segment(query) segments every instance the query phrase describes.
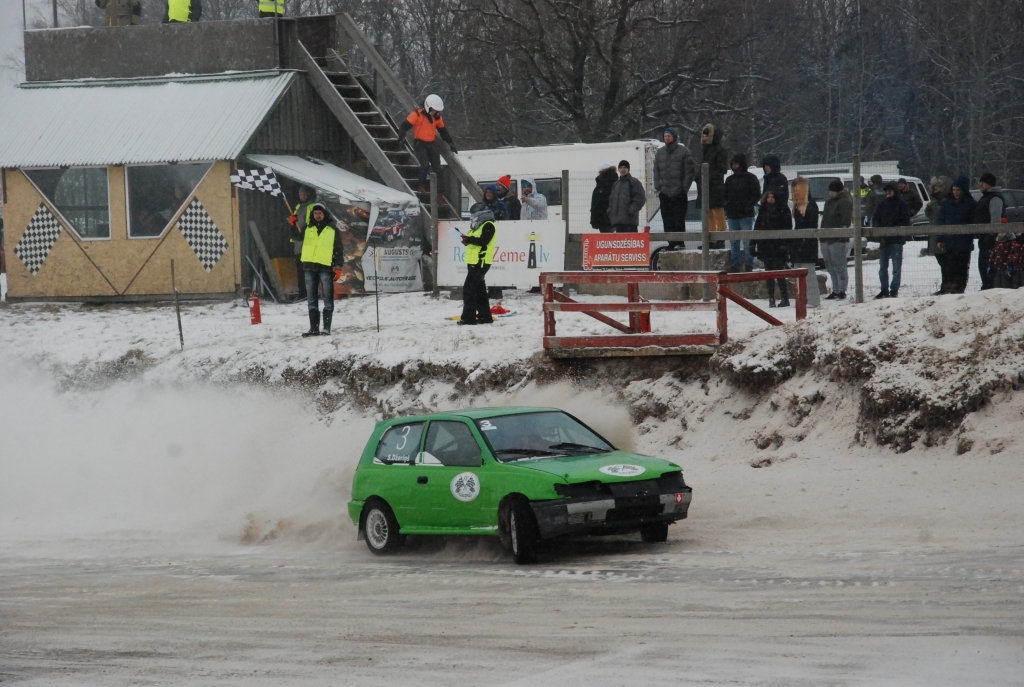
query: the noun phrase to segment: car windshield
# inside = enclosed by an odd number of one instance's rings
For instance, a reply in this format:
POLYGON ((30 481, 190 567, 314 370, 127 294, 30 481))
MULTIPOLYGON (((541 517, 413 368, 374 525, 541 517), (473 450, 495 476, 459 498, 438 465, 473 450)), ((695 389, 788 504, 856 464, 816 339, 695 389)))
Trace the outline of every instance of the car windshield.
POLYGON ((507 415, 478 420, 476 424, 496 459, 502 462, 568 455, 583 455, 609 452, 615 450, 612 445, 570 415, 559 411, 540 411, 542 412, 507 415))

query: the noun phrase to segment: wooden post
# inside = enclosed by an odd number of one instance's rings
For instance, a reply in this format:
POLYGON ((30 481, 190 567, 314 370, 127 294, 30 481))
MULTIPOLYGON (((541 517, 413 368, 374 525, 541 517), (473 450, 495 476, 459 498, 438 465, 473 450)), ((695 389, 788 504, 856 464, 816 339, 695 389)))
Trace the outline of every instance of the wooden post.
POLYGON ((796 293, 795 316, 798 321, 806 318, 807 308, 807 281, 808 275, 804 275, 796 278, 796 293))
MULTIPOLYGON (((555 313, 544 309, 544 328, 545 336, 556 336, 556 326, 555 313)), ((554 284, 545 282, 541 285, 544 303, 554 303, 554 284)))
POLYGON ((250 231, 268 273, 269 280, 273 290, 283 297, 284 291, 272 263, 270 259, 255 221, 251 220, 249 222, 250 231))
POLYGON ((432 298, 439 299, 440 290, 438 270, 439 259, 438 258, 438 207, 437 198, 438 180, 436 172, 431 171, 429 175, 430 191, 430 236, 432 251, 432 256, 431 265, 433 281, 432 294, 432 298))
POLYGON ((719 334, 719 344, 725 344, 728 340, 727 305, 726 296, 721 292, 721 285, 716 276, 715 285, 717 295, 718 309, 717 313, 719 334))
POLYGON ((864 303, 863 284, 863 263, 862 240, 863 233, 860 182, 861 174, 860 155, 853 155, 852 184, 854 232, 855 282, 855 303, 864 303))
MULTIPOLYGON (((702 226, 701 230, 702 238, 702 271, 709 271, 710 267, 709 208, 709 167, 708 163, 702 163, 701 168, 701 218, 702 226)), ((710 300, 710 287, 706 284, 703 288, 703 295, 702 299, 706 301, 710 300)), ((684 193, 689 190, 684 189, 684 193)))
POLYGON ((173 291, 179 336, 180 345, 182 352, 184 347, 182 326, 180 314, 180 309, 175 273, 174 261, 173 258, 170 262, 172 285, 172 291, 173 291))

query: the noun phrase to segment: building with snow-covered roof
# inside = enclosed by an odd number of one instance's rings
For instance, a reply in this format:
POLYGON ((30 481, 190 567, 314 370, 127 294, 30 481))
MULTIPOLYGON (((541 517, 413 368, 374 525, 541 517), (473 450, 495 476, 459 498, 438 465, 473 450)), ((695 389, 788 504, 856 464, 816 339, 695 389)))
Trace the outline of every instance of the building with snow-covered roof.
POLYGON ((372 91, 373 77, 328 69, 324 55, 333 54, 338 61, 343 44, 338 16, 276 21, 268 19, 139 26, 28 31, 25 35, 26 82, 0 104, 0 189, 2 193, 9 300, 150 300, 172 297, 170 261, 174 261, 178 292, 190 297, 227 297, 252 283, 257 269, 272 282, 294 280, 292 236, 281 197, 233 186, 229 177, 238 169, 273 168, 287 196, 294 201, 300 182, 317 188, 322 201, 367 206, 418 205, 418 201, 380 149, 390 142, 400 155, 400 141, 375 141, 368 132, 386 118, 372 91))

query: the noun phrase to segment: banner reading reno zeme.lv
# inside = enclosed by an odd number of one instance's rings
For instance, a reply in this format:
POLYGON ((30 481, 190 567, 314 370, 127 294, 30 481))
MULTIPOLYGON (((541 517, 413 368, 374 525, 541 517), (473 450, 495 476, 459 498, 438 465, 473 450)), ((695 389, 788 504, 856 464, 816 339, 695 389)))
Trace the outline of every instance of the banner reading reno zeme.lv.
POLYGON ((650 235, 646 233, 616 234, 603 234, 583 234, 582 239, 582 261, 584 270, 591 270, 597 268, 648 268, 650 261, 650 235))
MULTIPOLYGON (((493 263, 487 274, 486 281, 489 286, 510 287, 527 289, 538 286, 540 272, 563 271, 565 262, 565 224, 561 221, 536 220, 532 221, 496 221, 497 245, 493 263)), ((455 233, 449 230, 454 227, 464 233, 469 231, 469 221, 439 222, 438 241, 439 284, 443 286, 461 286, 466 277, 465 248, 455 233)))

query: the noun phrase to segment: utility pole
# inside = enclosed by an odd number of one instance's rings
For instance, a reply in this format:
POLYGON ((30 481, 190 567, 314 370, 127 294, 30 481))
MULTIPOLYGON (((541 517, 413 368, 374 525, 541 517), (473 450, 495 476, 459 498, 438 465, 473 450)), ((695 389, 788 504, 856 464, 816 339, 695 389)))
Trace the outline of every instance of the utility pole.
POLYGON ((53 28, 58 28, 58 9, 57 0, 52 0, 52 10, 53 24, 53 28))

